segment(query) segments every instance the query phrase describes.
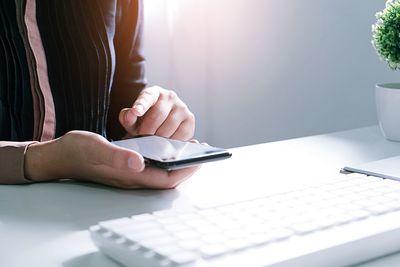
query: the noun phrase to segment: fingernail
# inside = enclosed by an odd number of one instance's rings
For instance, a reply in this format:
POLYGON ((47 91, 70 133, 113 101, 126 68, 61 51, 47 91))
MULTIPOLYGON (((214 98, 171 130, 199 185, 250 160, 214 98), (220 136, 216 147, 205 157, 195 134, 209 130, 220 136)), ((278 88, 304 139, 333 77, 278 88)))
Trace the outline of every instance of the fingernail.
POLYGON ((125 117, 128 124, 131 124, 134 119, 134 114, 132 114, 132 113, 129 109, 126 113, 125 117))
POLYGON ((137 166, 135 166, 134 161, 135 160, 131 157, 129 158, 128 159, 128 168, 136 170, 137 168, 137 166))
POLYGON ((142 114, 143 110, 144 110, 144 106, 141 104, 137 104, 132 107, 140 114, 142 114))

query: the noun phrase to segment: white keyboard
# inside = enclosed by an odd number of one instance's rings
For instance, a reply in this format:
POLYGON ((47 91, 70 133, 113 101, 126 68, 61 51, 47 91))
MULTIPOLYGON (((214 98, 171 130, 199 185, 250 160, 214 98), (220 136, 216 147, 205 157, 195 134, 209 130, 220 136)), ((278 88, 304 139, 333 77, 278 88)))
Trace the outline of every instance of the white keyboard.
POLYGON ((338 176, 320 183, 297 190, 256 199, 220 206, 187 210, 165 210, 102 222, 89 228, 94 242, 103 253, 125 266, 134 267, 161 266, 345 266, 400 250, 400 182, 361 175, 351 174, 338 176))

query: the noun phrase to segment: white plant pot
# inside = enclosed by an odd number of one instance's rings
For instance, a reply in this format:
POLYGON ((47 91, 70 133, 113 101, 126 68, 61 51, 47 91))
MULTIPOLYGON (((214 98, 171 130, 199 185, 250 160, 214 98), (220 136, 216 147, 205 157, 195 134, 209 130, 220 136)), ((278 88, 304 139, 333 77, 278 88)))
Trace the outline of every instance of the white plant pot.
POLYGON ((389 83, 385 84, 380 84, 376 85, 376 98, 377 112, 379 124, 382 132, 385 138, 389 140, 396 141, 400 141, 400 83, 389 83))

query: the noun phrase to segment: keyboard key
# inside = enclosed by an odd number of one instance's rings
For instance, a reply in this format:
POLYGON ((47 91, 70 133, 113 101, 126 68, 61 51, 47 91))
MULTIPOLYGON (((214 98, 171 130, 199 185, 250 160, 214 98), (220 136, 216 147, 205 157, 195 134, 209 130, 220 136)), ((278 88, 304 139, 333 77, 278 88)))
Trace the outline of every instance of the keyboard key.
POLYGON ((183 264, 191 262, 196 260, 199 256, 198 254, 190 251, 185 251, 183 252, 175 253, 170 256, 169 259, 176 264, 183 264))
POLYGON ((186 231, 190 230, 190 227, 182 223, 174 223, 176 224, 172 224, 162 225, 162 228, 171 233, 178 232, 186 231))
POLYGON ((348 213, 352 216, 351 217, 355 219, 356 220, 366 219, 366 218, 370 216, 369 212, 368 212, 364 210, 358 209, 360 210, 353 210, 346 212, 348 213))
POLYGON ((340 214, 332 215, 331 213, 331 218, 336 224, 336 225, 348 223, 355 220, 351 213, 338 213, 340 214))
POLYGON ((89 231, 92 232, 100 232, 102 231, 102 227, 99 226, 101 225, 92 225, 94 226, 90 226, 89 231))
POLYGON ((188 250, 198 250, 203 246, 206 244, 202 241, 198 239, 189 239, 191 240, 187 240, 179 241, 178 244, 181 248, 188 250))
POLYGON ((185 230, 187 231, 183 231, 174 233, 175 236, 179 239, 183 240, 187 240, 199 237, 199 234, 197 232, 190 230, 185 230))
POLYGON ((217 208, 216 207, 217 212, 224 214, 231 214, 237 212, 237 207, 233 205, 228 205, 224 206, 221 207, 217 208))
POLYGON ((140 243, 145 247, 152 250, 158 247, 175 243, 176 241, 177 240, 170 235, 166 235, 164 232, 163 235, 151 238, 146 239, 141 241, 140 243))
POLYGON ((248 233, 243 231, 242 229, 238 228, 236 229, 224 230, 223 233, 223 235, 228 237, 230 239, 244 238, 246 237, 248 233))
POLYGON ((141 215, 136 215, 131 217, 132 220, 144 222, 145 221, 150 221, 154 219, 154 216, 150 214, 139 214, 141 215))
POLYGON ((202 241, 207 244, 213 244, 224 243, 227 239, 227 237, 221 234, 206 234, 208 235, 203 235, 201 238, 202 241))
POLYGON ((177 216, 182 222, 189 221, 189 220, 193 220, 202 219, 202 217, 198 214, 194 212, 189 212, 191 213, 184 213, 177 216))
POLYGON ((216 210, 212 208, 210 209, 202 210, 198 211, 198 214, 204 217, 219 215, 219 212, 216 210))
MULTIPOLYGON (((127 239, 132 241, 135 242, 143 241, 153 239, 165 235, 165 231, 164 231, 161 229, 151 229, 153 230, 147 231, 129 232, 129 233, 125 235, 127 239)), ((121 233, 121 231, 116 230, 118 231, 120 235, 124 235, 121 233)))
POLYGON ((150 231, 154 229, 158 229, 160 226, 160 224, 154 221, 150 221, 146 222, 134 222, 130 224, 126 224, 119 226, 114 226, 110 229, 115 232, 122 235, 126 234, 127 235, 132 233, 134 234, 142 232, 150 231))
POLYGON ((118 219, 99 222, 99 226, 106 229, 114 229, 112 228, 120 226, 125 225, 130 225, 132 221, 128 218, 122 218, 118 219))
POLYGON ((172 224, 180 223, 180 222, 177 218, 173 217, 161 217, 156 219, 157 221, 158 222, 163 225, 172 224))
POLYGON ((390 193, 385 195, 386 197, 391 199, 393 201, 394 199, 394 201, 399 203, 400 205, 400 192, 396 192, 398 193, 390 193))
POLYGON ((168 210, 156 211, 152 213, 153 216, 158 217, 164 218, 167 217, 172 217, 177 216, 177 215, 182 213, 183 211, 176 210, 170 209, 168 210))
POLYGON ((258 237, 259 238, 257 241, 255 236, 251 236, 248 238, 235 238, 229 239, 229 241, 228 242, 224 244, 227 248, 228 250, 233 251, 239 250, 242 249, 247 248, 252 245, 255 245, 268 242, 265 237, 265 236, 260 234, 258 237))
POLYGON ((155 248, 154 247, 154 251, 158 254, 162 256, 170 258, 169 257, 169 256, 180 253, 186 252, 186 250, 184 250, 174 244, 169 244, 171 245, 165 245, 159 246, 155 248))
POLYGON ((273 229, 271 235, 274 240, 280 240, 288 238, 292 235, 294 234, 290 229, 284 228, 280 228, 276 229, 273 229))
POLYGON ((201 234, 208 234, 217 233, 221 231, 221 229, 211 224, 203 224, 205 225, 197 226, 194 230, 201 234))
POLYGON ((291 228, 295 233, 300 235, 310 233, 316 230, 318 226, 319 225, 317 225, 313 223, 298 223, 293 225, 292 224, 291 228))
POLYGON ((207 258, 207 257, 211 257, 218 256, 227 252, 231 250, 230 249, 228 246, 225 246, 220 244, 217 244, 213 245, 207 245, 201 248, 200 251, 202 255, 203 256, 207 258))
POLYGON ((378 215, 386 213, 394 209, 388 205, 380 204, 375 204, 377 205, 373 205, 366 208, 368 210, 374 215, 378 215))
MULTIPOLYGON (((264 233, 253 234, 247 237, 245 241, 249 241, 249 243, 255 245, 259 245, 269 243, 275 241, 276 239, 273 235, 272 233, 264 233)), ((247 247, 247 244, 246 244, 244 239, 233 239, 237 242, 242 242, 239 244, 235 244, 233 245, 238 245, 237 249, 247 247)), ((229 241, 229 245, 231 245, 230 243, 229 241)))
POLYGON ((332 227, 338 224, 337 223, 337 222, 330 217, 326 216, 321 216, 321 217, 313 221, 313 222, 318 230, 325 229, 332 227))
POLYGON ((195 229, 199 228, 212 226, 213 225, 209 222, 203 219, 198 219, 194 220, 186 221, 185 224, 195 229))

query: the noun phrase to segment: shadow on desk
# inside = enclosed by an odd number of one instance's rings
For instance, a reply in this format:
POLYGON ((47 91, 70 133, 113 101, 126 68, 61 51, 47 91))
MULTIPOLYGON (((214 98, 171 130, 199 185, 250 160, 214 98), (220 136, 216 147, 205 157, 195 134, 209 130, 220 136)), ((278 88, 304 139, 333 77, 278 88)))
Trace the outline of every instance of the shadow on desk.
POLYGON ((0 208, 2 217, 10 223, 26 223, 32 225, 56 225, 60 227, 72 229, 87 229, 87 227, 100 221, 168 208, 179 195, 178 190, 125 190, 89 183, 70 181, 14 186, 0 186, 0 208))
POLYGON ((112 260, 108 258, 99 252, 95 252, 91 253, 74 258, 63 263, 63 267, 83 267, 81 266, 90 267, 118 267, 122 266, 118 264, 112 260))

